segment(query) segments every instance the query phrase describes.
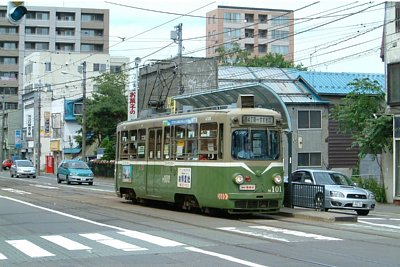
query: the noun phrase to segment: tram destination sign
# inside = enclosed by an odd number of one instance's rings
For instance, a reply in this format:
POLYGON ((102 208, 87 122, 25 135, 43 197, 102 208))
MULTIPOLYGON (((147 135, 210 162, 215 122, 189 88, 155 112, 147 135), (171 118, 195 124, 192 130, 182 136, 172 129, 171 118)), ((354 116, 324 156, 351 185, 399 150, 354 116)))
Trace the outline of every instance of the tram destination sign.
POLYGON ((248 124, 267 125, 273 125, 274 123, 274 118, 271 116, 266 116, 248 115, 243 115, 242 119, 242 123, 244 124, 248 124))

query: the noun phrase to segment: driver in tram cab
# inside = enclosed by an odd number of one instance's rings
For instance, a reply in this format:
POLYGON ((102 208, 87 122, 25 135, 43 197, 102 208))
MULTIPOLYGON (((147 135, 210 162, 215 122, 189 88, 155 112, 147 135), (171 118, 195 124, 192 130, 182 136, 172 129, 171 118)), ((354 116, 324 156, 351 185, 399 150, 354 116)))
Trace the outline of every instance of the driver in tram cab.
POLYGON ((245 145, 243 146, 241 151, 239 152, 238 153, 237 157, 241 159, 249 159, 254 158, 254 154, 251 148, 250 147, 249 143, 245 143, 245 145))

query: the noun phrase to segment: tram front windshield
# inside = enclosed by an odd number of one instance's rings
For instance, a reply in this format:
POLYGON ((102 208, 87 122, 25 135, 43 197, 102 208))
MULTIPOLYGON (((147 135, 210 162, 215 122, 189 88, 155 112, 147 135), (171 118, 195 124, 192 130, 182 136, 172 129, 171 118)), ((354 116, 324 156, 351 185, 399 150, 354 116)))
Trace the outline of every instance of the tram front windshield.
POLYGON ((263 130, 251 129, 240 129, 232 132, 232 146, 231 154, 234 159, 243 160, 274 160, 279 158, 279 153, 280 149, 279 144, 279 132, 275 130, 261 129, 263 130))

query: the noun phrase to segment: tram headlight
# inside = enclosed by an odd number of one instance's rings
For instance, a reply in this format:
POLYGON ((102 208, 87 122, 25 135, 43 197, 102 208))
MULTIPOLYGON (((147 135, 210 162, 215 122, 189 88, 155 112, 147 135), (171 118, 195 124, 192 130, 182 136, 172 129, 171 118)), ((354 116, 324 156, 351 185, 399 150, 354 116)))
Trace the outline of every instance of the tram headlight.
POLYGON ((239 185, 244 183, 244 176, 240 174, 236 174, 234 177, 234 179, 233 179, 235 183, 239 185))
POLYGON ((275 184, 279 185, 282 184, 282 176, 279 174, 274 174, 273 176, 273 180, 275 184))

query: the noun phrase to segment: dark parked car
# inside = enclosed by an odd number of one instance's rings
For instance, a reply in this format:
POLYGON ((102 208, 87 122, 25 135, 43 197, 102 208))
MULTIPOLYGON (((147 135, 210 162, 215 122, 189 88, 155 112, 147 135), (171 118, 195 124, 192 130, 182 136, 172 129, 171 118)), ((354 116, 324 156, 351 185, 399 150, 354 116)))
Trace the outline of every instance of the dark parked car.
POLYGON ((62 160, 58 166, 57 171, 57 182, 60 183, 65 180, 69 184, 72 182, 76 182, 80 184, 83 183, 88 183, 89 185, 93 185, 93 181, 94 177, 93 173, 85 162, 80 160, 62 160))
POLYGON ((11 166, 10 169, 10 173, 11 177, 17 177, 17 178, 25 176, 28 177, 36 178, 36 170, 31 161, 27 160, 15 160, 11 166))
POLYGON ((313 185, 323 185, 325 189, 325 193, 323 196, 321 191, 308 190, 305 188, 298 187, 295 192, 291 192, 299 197, 310 198, 318 205, 324 204, 325 210, 332 209, 339 209, 352 210, 356 211, 358 215, 368 215, 369 211, 374 209, 376 204, 375 197, 373 193, 367 190, 355 186, 351 179, 342 173, 334 171, 326 170, 299 169, 292 173, 292 183, 308 184, 313 185), (324 203, 319 203, 323 199, 324 199, 324 203))
POLYGON ((10 159, 6 159, 2 162, 2 166, 3 170, 7 170, 11 168, 12 162, 10 159))

